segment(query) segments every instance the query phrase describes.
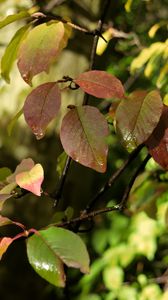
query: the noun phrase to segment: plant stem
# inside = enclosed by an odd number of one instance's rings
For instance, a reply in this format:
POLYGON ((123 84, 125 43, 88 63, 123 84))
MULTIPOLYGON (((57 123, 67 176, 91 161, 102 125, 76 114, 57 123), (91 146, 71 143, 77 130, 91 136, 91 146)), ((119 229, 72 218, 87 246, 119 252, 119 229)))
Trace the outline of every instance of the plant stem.
MULTIPOLYGON (((96 34, 94 35, 92 47, 91 51, 90 60, 89 70, 91 70, 93 69, 96 53, 96 51, 98 39, 101 34, 102 28, 105 18, 110 2, 110 0, 106 0, 104 7, 104 9, 101 17, 99 21, 98 22, 97 28, 95 32, 96 34)), ((72 159, 68 156, 62 173, 59 184, 57 190, 54 194, 53 196, 55 199, 54 205, 55 207, 58 205, 59 201, 61 198, 65 182, 68 172, 70 165, 72 159)), ((83 101, 83 105, 87 105, 89 97, 89 95, 85 93, 83 101)))
MULTIPOLYGON (((146 164, 150 158, 151 156, 148 154, 137 169, 131 178, 131 179, 129 183, 126 188, 122 198, 119 204, 109 207, 107 207, 97 210, 90 212, 89 212, 85 210, 85 214, 83 211, 79 217, 57 224, 51 224, 60 227, 67 227, 74 224, 76 225, 75 228, 78 229, 82 221, 94 218, 96 216, 105 213, 113 211, 121 211, 125 209, 126 203, 128 199, 130 191, 139 173, 145 169, 146 164)), ((129 161, 129 160, 130 159, 126 160, 129 161)))

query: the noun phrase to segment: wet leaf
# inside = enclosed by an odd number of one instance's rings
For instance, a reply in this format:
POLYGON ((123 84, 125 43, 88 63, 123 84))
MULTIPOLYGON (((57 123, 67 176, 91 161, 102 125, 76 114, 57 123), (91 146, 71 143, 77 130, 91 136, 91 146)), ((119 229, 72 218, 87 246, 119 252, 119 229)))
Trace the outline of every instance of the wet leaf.
POLYGON ((80 106, 70 110, 65 116, 62 123, 60 135, 61 141, 64 149, 67 154, 74 160, 85 166, 89 167, 97 171, 102 173, 106 171, 106 167, 108 148, 106 141, 108 133, 108 126, 106 121, 104 117, 97 108, 90 106, 80 106))
POLYGON ((147 141, 146 144, 149 150, 149 152, 155 161, 159 164, 165 169, 168 170, 168 107, 165 105, 164 104, 162 115, 158 124, 154 131, 147 141))
POLYGON ((124 96, 124 89, 122 84, 119 79, 114 76, 103 71, 93 70, 94 71, 90 71, 80 74, 74 81, 75 83, 80 86, 81 89, 85 92, 94 96, 98 98, 110 98, 114 97, 119 98, 123 98, 124 96))
POLYGON ((36 234, 28 238, 27 245, 27 250, 29 262, 38 274, 49 282, 56 286, 64 287, 66 278, 63 267, 63 263, 69 267, 78 268, 85 273, 89 271, 89 260, 88 253, 86 249, 85 245, 79 236, 68 230, 61 228, 55 227, 51 227, 48 229, 40 231, 36 234))
POLYGON ((9 15, 4 19, 1 21, 0 22, 0 29, 8 25, 9 24, 14 22, 25 18, 30 17, 30 15, 28 11, 26 10, 24 11, 22 11, 16 14, 10 15, 9 15))
POLYGON ((144 91, 135 91, 125 100, 121 101, 116 111, 116 127, 117 131, 121 137, 124 144, 128 151, 132 151, 134 149, 139 145, 145 142, 149 137, 157 125, 159 121, 162 111, 163 105, 162 100, 158 91, 152 91, 148 94, 144 91))
POLYGON ((32 79, 35 75, 44 71, 48 72, 50 66, 56 59, 65 45, 66 45, 65 40, 65 31, 64 26, 62 22, 49 22, 51 23, 46 23, 39 25, 32 29, 23 41, 20 47, 18 57, 18 67, 22 77, 30 86, 32 79))
POLYGON ((44 179, 44 172, 42 167, 40 164, 36 164, 30 171, 23 172, 16 175, 16 183, 22 188, 29 191, 38 196, 41 196, 41 185, 44 179))
POLYGON ((2 56, 1 63, 1 73, 2 77, 6 80, 7 83, 10 83, 10 79, 9 75, 14 62, 16 60, 19 47, 21 42, 29 27, 29 25, 26 25, 18 30, 6 48, 4 55, 2 56))
POLYGON ((34 89, 27 97, 23 108, 25 119, 29 126, 31 128, 37 139, 42 139, 45 134, 46 128, 47 126, 50 122, 57 114, 60 108, 61 102, 61 95, 57 83, 53 82, 49 82, 41 85, 34 89))

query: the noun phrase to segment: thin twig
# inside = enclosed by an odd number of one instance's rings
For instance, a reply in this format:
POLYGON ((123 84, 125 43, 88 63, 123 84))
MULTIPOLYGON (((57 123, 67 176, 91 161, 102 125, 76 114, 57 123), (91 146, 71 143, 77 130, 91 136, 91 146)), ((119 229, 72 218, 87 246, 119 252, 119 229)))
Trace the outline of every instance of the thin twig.
POLYGON ((149 153, 144 160, 142 162, 135 172, 126 188, 121 201, 120 204, 119 203, 121 209, 124 209, 126 205, 127 200, 129 196, 130 191, 136 179, 139 174, 139 173, 143 171, 147 163, 151 156, 150 155, 149 153))
POLYGON ((141 150, 143 146, 144 145, 140 145, 130 154, 128 158, 118 170, 113 174, 111 176, 108 180, 104 185, 97 193, 93 198, 90 203, 83 212, 85 215, 85 213, 90 211, 95 205, 98 200, 104 195, 104 193, 108 191, 111 187, 117 180, 122 174, 126 169, 138 155, 141 150))
MULTIPOLYGON (((93 69, 96 53, 97 44, 98 40, 100 34, 101 35, 102 28, 105 18, 107 10, 108 12, 109 3, 110 5, 110 0, 106 0, 106 1, 102 15, 100 20, 99 20, 97 28, 95 32, 96 32, 96 36, 95 34, 94 37, 91 52, 89 70, 93 69)), ((68 172, 70 165, 72 159, 68 156, 64 167, 56 193, 53 194, 54 198, 56 199, 54 203, 55 208, 57 206, 62 195, 63 190, 66 178, 68 174, 68 172)), ((88 95, 85 93, 83 101, 83 105, 86 105, 88 101, 88 95)))
POLYGON ((82 221, 91 219, 98 215, 105 213, 107 213, 113 211, 121 211, 125 208, 129 195, 131 189, 139 173, 145 169, 146 164, 150 158, 151 156, 148 154, 145 159, 144 159, 131 178, 131 179, 127 187, 126 188, 122 198, 119 204, 110 207, 106 207, 95 211, 89 212, 85 211, 85 214, 83 211, 79 217, 66 221, 61 223, 53 224, 51 225, 55 225, 59 227, 67 227, 74 224, 79 228, 79 224, 80 225, 82 221))
POLYGON ((69 227, 67 226, 72 225, 88 219, 93 218, 98 215, 109 212, 113 211, 117 211, 120 210, 120 206, 119 205, 115 205, 115 206, 103 208, 95 211, 93 211, 84 215, 82 215, 76 218, 72 219, 71 220, 60 223, 55 224, 51 224, 52 226, 55 225, 58 227, 69 227))

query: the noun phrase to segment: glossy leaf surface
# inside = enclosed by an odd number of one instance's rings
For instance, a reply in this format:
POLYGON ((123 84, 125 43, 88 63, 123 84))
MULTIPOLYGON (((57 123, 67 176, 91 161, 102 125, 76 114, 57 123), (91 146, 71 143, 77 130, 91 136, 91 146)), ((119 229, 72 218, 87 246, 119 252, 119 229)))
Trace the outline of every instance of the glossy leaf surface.
POLYGON ((163 106, 162 101, 160 95, 158 91, 152 91, 147 94, 143 91, 135 91, 127 98, 129 99, 124 99, 119 105, 116 112, 116 125, 117 131, 122 138, 123 143, 126 147, 128 151, 132 151, 134 149, 139 145, 145 142, 149 137, 157 125, 159 121, 162 111, 163 106))
POLYGON ((164 105, 162 115, 158 124, 154 131, 147 141, 146 144, 149 150, 149 152, 155 161, 159 164, 165 169, 168 170, 168 107, 164 105))
POLYGON ((17 57, 17 53, 21 42, 25 34, 28 29, 29 25, 26 25, 18 30, 6 48, 5 52, 1 60, 1 74, 4 79, 9 83, 10 83, 10 79, 9 75, 13 64, 17 57))
POLYGON ((62 22, 46 23, 39 25, 32 29, 23 41, 19 50, 18 59, 18 67, 22 77, 27 83, 31 85, 32 77, 44 71, 48 71, 51 64, 54 62, 64 46, 65 46, 64 37, 65 31, 64 26, 62 22))
POLYGON ((42 195, 41 194, 41 185, 44 179, 44 172, 42 167, 40 164, 36 164, 30 171, 23 172, 16 175, 16 183, 22 188, 29 191, 38 196, 42 195))
POLYGON ((19 20, 23 19, 27 17, 30 17, 30 15, 28 11, 26 10, 24 11, 22 11, 16 14, 10 15, 9 15, 4 19, 1 21, 0 22, 0 29, 8 25, 9 24, 19 20))
POLYGON ((29 126, 31 128, 37 139, 41 139, 44 136, 46 128, 49 123, 57 114, 60 108, 61 100, 61 95, 57 83, 53 82, 49 82, 39 86, 30 93, 26 99, 23 109, 25 119, 29 126))
POLYGON ((80 86, 81 89, 85 92, 94 96, 98 98, 111 98, 115 97, 118 98, 123 98, 124 96, 124 89, 122 84, 119 79, 112 75, 104 71, 92 70, 94 71, 90 71, 80 74, 74 81, 75 83, 80 86))
POLYGON ((64 287, 66 278, 64 273, 63 264, 64 262, 68 267, 78 268, 84 273, 88 272, 89 268, 89 259, 87 251, 85 246, 83 242, 79 237, 79 236, 70 231, 66 230, 62 228, 55 227, 51 227, 48 229, 40 231, 36 234, 29 238, 27 244, 27 248, 28 258, 30 263, 37 273, 42 277, 51 283, 57 286, 64 287))
POLYGON ((74 160, 80 163, 85 166, 89 167, 97 171, 102 173, 106 171, 106 163, 107 159, 108 147, 106 143, 106 138, 108 134, 108 126, 106 121, 104 117, 97 108, 89 106, 81 106, 70 110, 65 116, 62 123, 60 136, 63 147, 66 153, 74 160))

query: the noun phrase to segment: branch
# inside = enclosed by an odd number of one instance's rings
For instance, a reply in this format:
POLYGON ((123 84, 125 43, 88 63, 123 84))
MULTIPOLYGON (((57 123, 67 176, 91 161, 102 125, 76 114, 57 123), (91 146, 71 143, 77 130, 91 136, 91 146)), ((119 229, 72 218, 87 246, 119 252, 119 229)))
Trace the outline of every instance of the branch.
POLYGON ((95 205, 98 200, 103 196, 105 192, 109 190, 111 187, 117 180, 122 174, 126 169, 138 155, 141 150, 143 147, 143 145, 141 145, 135 149, 130 155, 128 158, 118 170, 113 174, 111 176, 108 180, 104 185, 97 193, 93 198, 90 203, 83 212, 84 213, 89 212, 95 205))
MULTIPOLYGON (((90 61, 89 70, 92 70, 93 68, 96 54, 96 50, 98 41, 99 35, 101 35, 102 28, 109 5, 110 4, 110 0, 106 0, 106 1, 103 12, 101 18, 98 22, 98 25, 96 30, 95 31, 96 35, 94 36, 91 53, 90 57, 90 61)), ((63 190, 66 178, 67 178, 67 176, 70 165, 72 159, 68 156, 62 173, 58 188, 57 189, 56 193, 52 194, 55 199, 54 205, 55 207, 57 206, 62 195, 63 190)), ((87 105, 89 97, 88 94, 85 93, 83 101, 83 105, 87 105)))
POLYGON ((148 154, 137 169, 131 179, 127 187, 126 188, 122 198, 119 204, 113 206, 100 209, 95 211, 89 212, 85 210, 85 212, 82 212, 80 216, 76 218, 57 224, 52 224, 52 226, 54 225, 60 227, 67 227, 71 225, 75 225, 75 228, 78 229, 82 221, 91 219, 98 215, 109 212, 116 211, 122 211, 125 209, 126 203, 128 199, 130 191, 139 173, 143 171, 147 163, 151 156, 148 154))

